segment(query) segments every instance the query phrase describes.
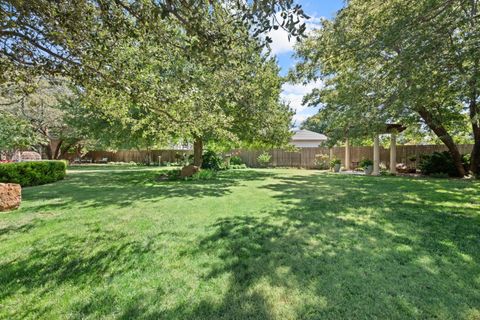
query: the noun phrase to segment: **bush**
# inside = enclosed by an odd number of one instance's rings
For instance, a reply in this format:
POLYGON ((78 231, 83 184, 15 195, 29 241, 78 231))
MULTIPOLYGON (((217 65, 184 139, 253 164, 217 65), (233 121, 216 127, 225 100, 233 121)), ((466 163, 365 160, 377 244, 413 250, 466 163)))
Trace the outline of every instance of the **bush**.
POLYGON ((232 156, 230 159, 230 165, 243 165, 244 163, 244 162, 241 157, 237 156, 232 156))
POLYGON ((208 150, 204 152, 203 157, 202 167, 203 169, 207 169, 216 170, 216 171, 224 169, 224 167, 223 158, 218 154, 211 150, 208 150))
POLYGON ((7 163, 0 164, 0 182, 9 183, 15 183, 19 184, 23 187, 41 185, 64 179, 66 172, 66 162, 62 161, 33 161, 31 162, 7 163))
MULTIPOLYGON (((430 155, 423 155, 420 157, 419 168, 424 175, 448 176, 453 177, 458 176, 458 174, 452 158, 448 150, 443 152, 435 152, 430 155)), ((469 157, 464 155, 462 158, 464 167, 468 172, 469 164, 469 157)))
POLYGON ((180 179, 181 175, 181 170, 179 169, 175 169, 173 170, 169 170, 165 173, 168 180, 176 180, 180 179))
POLYGON ((323 154, 316 154, 315 157, 314 163, 317 168, 321 170, 325 170, 329 169, 329 155, 323 154))
POLYGON ((271 155, 269 153, 265 152, 264 152, 258 156, 257 159, 257 160, 262 167, 267 167, 271 160, 271 155))

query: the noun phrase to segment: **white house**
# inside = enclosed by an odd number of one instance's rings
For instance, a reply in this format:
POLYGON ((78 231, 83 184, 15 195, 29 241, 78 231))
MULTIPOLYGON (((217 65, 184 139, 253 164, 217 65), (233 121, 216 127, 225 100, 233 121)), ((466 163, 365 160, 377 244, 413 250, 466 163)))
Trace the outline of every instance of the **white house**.
POLYGON ((307 130, 293 130, 294 134, 291 139, 291 144, 295 146, 300 148, 317 147, 322 143, 327 141, 327 137, 325 135, 314 132, 307 130))

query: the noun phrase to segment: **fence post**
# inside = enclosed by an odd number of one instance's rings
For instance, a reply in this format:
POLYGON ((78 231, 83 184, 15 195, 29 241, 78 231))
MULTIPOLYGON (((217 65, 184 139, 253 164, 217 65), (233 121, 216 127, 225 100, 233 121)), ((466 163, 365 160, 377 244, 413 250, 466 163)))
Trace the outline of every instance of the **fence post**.
POLYGON ((347 136, 346 140, 345 149, 345 170, 350 170, 350 159, 351 155, 349 139, 347 136))
POLYGON ((373 154, 374 152, 373 159, 374 164, 373 167, 373 175, 379 175, 380 173, 379 167, 380 161, 380 153, 379 136, 380 135, 376 134, 374 140, 374 147, 373 154))

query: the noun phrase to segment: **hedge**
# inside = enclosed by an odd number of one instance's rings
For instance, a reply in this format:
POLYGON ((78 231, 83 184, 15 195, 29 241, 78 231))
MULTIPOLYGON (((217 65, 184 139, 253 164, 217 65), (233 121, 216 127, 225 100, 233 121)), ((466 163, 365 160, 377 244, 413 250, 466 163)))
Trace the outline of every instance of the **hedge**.
POLYGON ((9 163, 0 163, 0 182, 7 183, 15 183, 19 184, 23 187, 40 185, 50 183, 64 179, 66 172, 66 162, 62 161, 33 161, 29 162, 9 163))

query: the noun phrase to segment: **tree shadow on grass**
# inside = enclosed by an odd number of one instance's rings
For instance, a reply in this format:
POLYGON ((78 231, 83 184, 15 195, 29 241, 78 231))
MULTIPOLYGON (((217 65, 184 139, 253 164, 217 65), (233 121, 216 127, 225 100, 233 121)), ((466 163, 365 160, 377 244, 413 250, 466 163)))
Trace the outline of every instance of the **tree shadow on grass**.
POLYGON ((264 171, 242 170, 233 170, 220 173, 218 179, 199 181, 166 181, 156 182, 159 171, 107 172, 86 172, 70 175, 67 179, 56 184, 24 189, 24 198, 33 201, 47 201, 46 204, 36 205, 33 209, 37 211, 71 208, 99 208, 107 206, 127 207, 139 202, 153 202, 168 198, 179 198, 183 201, 206 197, 220 197, 231 193, 231 188, 242 185, 247 181, 261 180, 276 175, 273 173, 264 171), (55 199, 60 201, 48 202, 55 199))
POLYGON ((226 274, 231 275, 230 286, 221 304, 211 304, 207 311, 203 302, 187 316, 207 319, 209 315, 219 319, 244 318, 262 319, 272 317, 279 301, 270 300, 267 304, 257 287, 258 283, 267 283, 271 291, 280 287, 326 303, 291 303, 295 318, 303 319, 334 318, 465 318, 479 313, 480 285, 478 278, 480 274, 480 217, 477 207, 463 205, 466 198, 479 195, 472 184, 460 182, 455 186, 446 188, 446 182, 424 181, 408 181, 395 179, 353 178, 328 178, 317 176, 294 176, 281 179, 265 187, 273 191, 285 207, 272 209, 262 217, 239 216, 220 219, 211 227, 212 233, 200 241, 196 254, 216 254, 222 261, 211 265, 206 280, 220 277, 226 274), (247 301, 254 295, 259 295, 260 304, 247 306, 247 301), (436 205, 436 201, 457 203, 457 207, 436 205))
MULTIPOLYGON (((143 267, 142 259, 157 248, 158 239, 137 239, 121 233, 101 232, 93 223, 87 237, 63 234, 56 234, 33 245, 30 256, 2 262, 0 266, 0 299, 31 291, 41 295, 61 285, 70 283, 77 287, 92 284, 96 289, 91 298, 72 306, 72 317, 85 318, 115 317, 121 319, 281 319, 397 318, 473 318, 479 313, 480 289, 480 242, 480 219, 477 202, 467 202, 479 196, 478 185, 462 182, 323 175, 285 175, 259 171, 241 172, 238 176, 224 176, 225 181, 212 181, 212 188, 222 189, 219 193, 198 192, 197 197, 228 195, 230 188, 243 185, 243 181, 270 178, 264 187, 280 204, 253 215, 224 217, 207 227, 207 235, 197 239, 197 246, 180 253, 176 258, 194 261, 199 255, 210 260, 197 271, 204 289, 197 291, 200 296, 194 303, 174 292, 176 300, 167 305, 161 302, 170 297, 160 284, 152 284, 153 290, 131 296, 121 291, 122 305, 109 286, 94 286, 115 277, 143 267), (226 279, 226 287, 215 288, 217 279, 226 279), (220 290, 210 297, 203 291, 220 290)), ((33 190, 47 193, 38 196, 39 201, 54 191, 56 199, 64 193, 67 201, 78 201, 81 206, 107 206, 119 195, 115 185, 124 185, 133 201, 154 201, 171 196, 189 200, 198 183, 163 184, 158 187, 149 181, 150 173, 119 175, 73 176, 62 185, 48 185, 49 192, 40 188, 32 190, 28 197, 37 197, 33 190), (98 192, 98 186, 105 184, 113 190, 98 192)), ((61 203, 52 208, 64 208, 67 204, 61 203)))
POLYGON ((0 260, 0 302, 6 303, 10 298, 17 299, 21 297, 29 307, 15 309, 15 314, 10 314, 9 317, 18 318, 37 318, 49 313, 50 304, 36 304, 35 300, 42 301, 45 295, 72 287, 79 291, 85 288, 97 288, 107 284, 115 278, 131 271, 140 272, 145 266, 144 259, 157 249, 156 238, 134 238, 130 235, 117 232, 106 232, 99 229, 93 224, 88 226, 88 235, 72 235, 63 233, 47 236, 43 239, 32 244, 28 249, 28 254, 23 254, 17 257, 14 255, 7 259, 0 260), (33 297, 34 301, 28 301, 33 297))

